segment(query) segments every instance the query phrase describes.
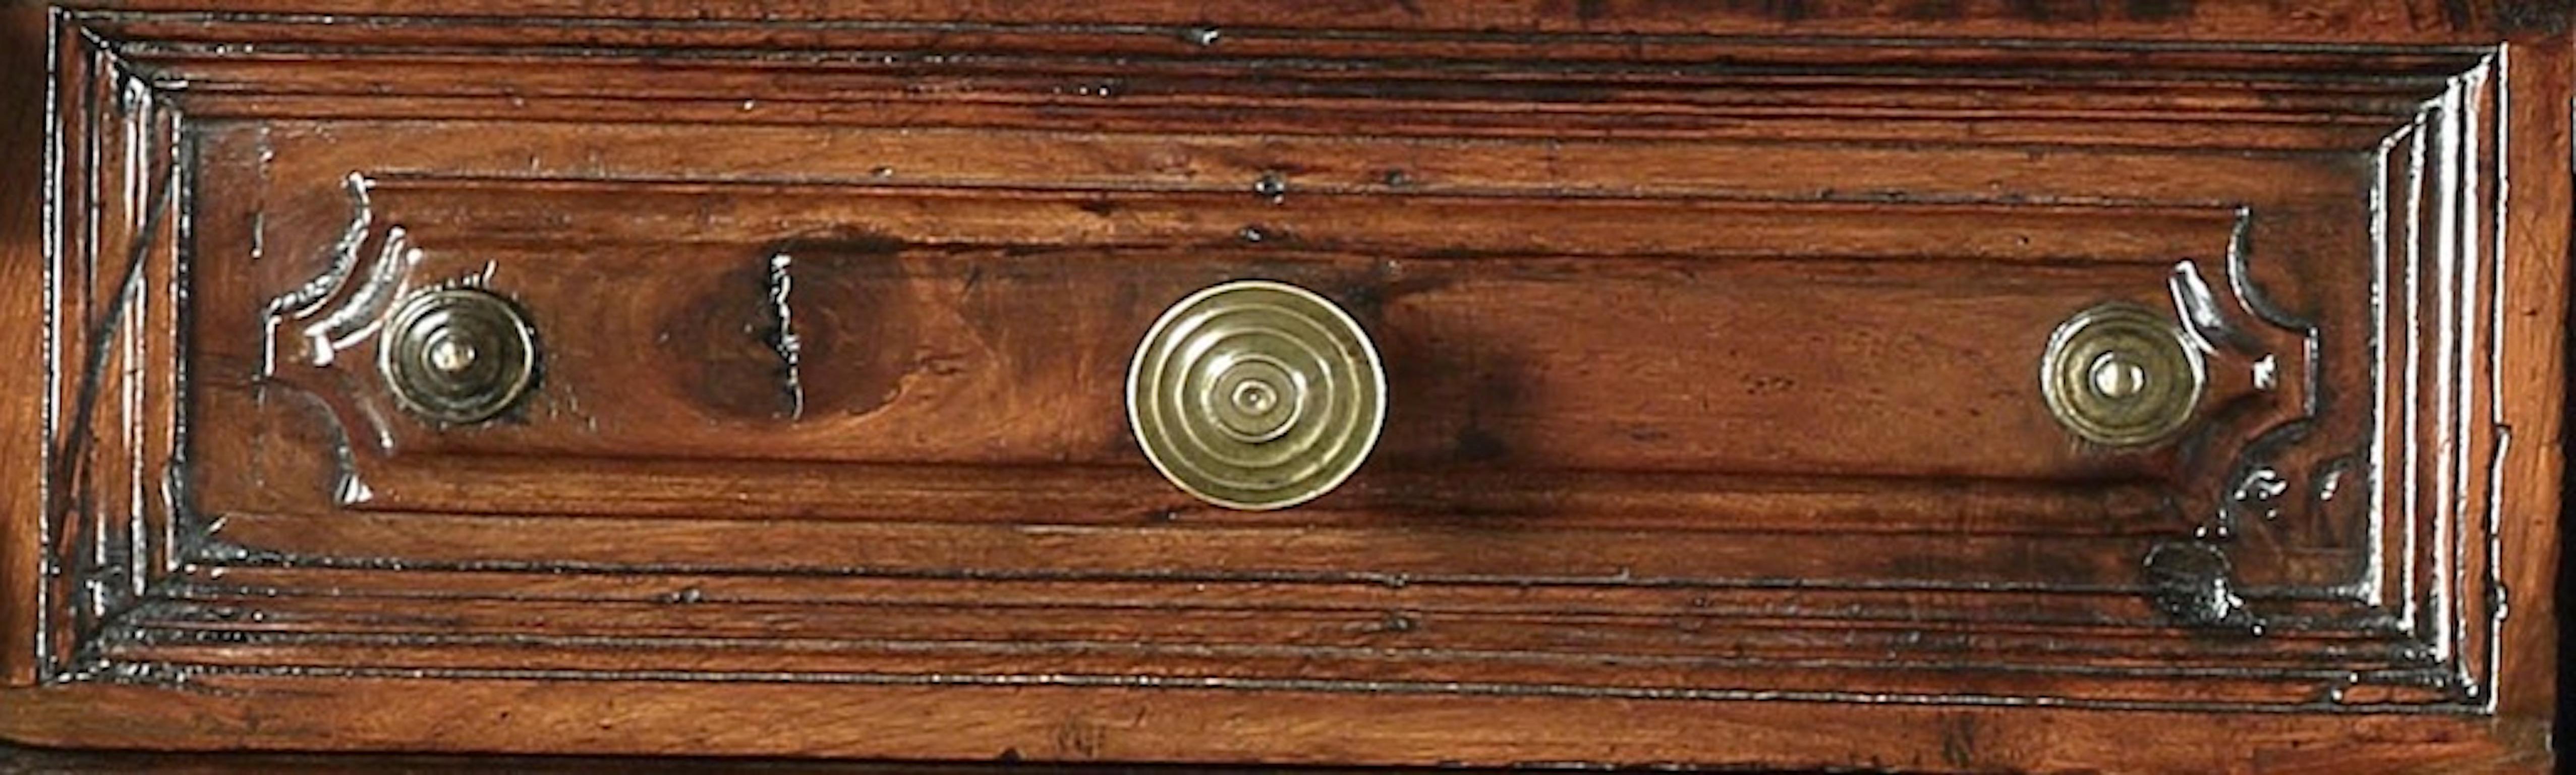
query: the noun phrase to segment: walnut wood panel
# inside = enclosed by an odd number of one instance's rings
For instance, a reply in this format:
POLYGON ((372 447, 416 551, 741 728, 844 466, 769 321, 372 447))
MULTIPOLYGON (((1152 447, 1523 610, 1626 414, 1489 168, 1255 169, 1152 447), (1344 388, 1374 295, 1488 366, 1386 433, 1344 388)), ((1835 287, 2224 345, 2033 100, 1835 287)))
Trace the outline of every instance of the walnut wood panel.
POLYGON ((1607 2, 1335 8, 1110 4, 1009 10, 868 2, 525 9, 368 2, 130 3, 18 13, 41 72, 42 173, 11 171, 5 192, 43 207, 10 224, 6 284, 45 291, 5 341, 45 367, 11 380, 12 476, 6 608, 0 731, 30 744, 1339 764, 1675 764, 1908 769, 2346 770, 2358 763, 2535 770, 2548 766, 2568 177, 2565 8, 2316 3, 2290 14, 2207 0, 2072 11, 2044 6, 1695 8, 1607 2), (1386 436, 1359 476, 1314 504, 1260 514, 1206 507, 1162 481, 1137 450, 1122 409, 1126 361, 1157 312, 1197 288, 1239 277, 1293 281, 1346 307, 1383 349, 1391 394, 1386 436), (2164 311, 2209 345, 2210 392, 2178 438, 2136 451, 2080 443, 2050 417, 2035 375, 2051 329, 2084 307, 2116 299, 2164 311), (525 403, 491 423, 440 425, 402 411, 373 367, 386 302, 407 291, 462 284, 512 298, 540 331, 542 375, 525 403), (2146 723, 2169 732, 2143 752, 2122 742, 2146 723))

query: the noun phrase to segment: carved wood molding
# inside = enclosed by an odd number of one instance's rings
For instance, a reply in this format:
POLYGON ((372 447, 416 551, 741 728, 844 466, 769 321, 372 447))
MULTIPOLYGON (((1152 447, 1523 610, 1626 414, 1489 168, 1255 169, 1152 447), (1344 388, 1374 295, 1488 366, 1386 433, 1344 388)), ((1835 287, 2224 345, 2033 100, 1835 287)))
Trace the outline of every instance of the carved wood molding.
MULTIPOLYGON (((1403 694, 2324 712, 2490 713, 2498 628, 2506 612, 2495 543, 2501 452, 2511 433, 2496 417, 2498 90, 2492 47, 2094 45, 1672 36, 1642 44, 1589 36, 1384 38, 1353 30, 1247 30, 1209 37, 1190 26, 865 24, 525 24, 464 18, 268 16, 59 11, 47 203, 53 335, 40 636, 31 657, 47 681, 188 681, 190 676, 546 678, 715 682, 1282 690, 1403 694), (776 568, 720 560, 637 562, 560 546, 552 557, 508 556, 530 532, 504 518, 575 512, 541 492, 562 471, 494 469, 492 544, 473 551, 408 538, 399 520, 455 504, 424 475, 403 478, 400 424, 350 407, 348 383, 299 386, 334 407, 345 449, 335 528, 384 538, 381 554, 311 554, 264 543, 303 524, 274 514, 205 512, 189 496, 191 227, 206 192, 193 185, 198 122, 405 120, 859 126, 1118 133, 1187 126, 1212 134, 1312 137, 1347 132, 1313 117, 1369 121, 1378 135, 1476 143, 1543 137, 1740 139, 1793 126, 1817 142, 1915 142, 2042 151, 2123 148, 2369 160, 2379 172, 2367 211, 2380 324, 2365 355, 2369 397, 2323 391, 2317 330, 2294 306, 2271 302, 2262 257, 2279 246, 2252 244, 2249 223, 2277 216, 2241 202, 1915 200, 1905 191, 1820 192, 1807 201, 1738 197, 1747 206, 1826 210, 1848 203, 2019 211, 2081 210, 2097 219, 2157 208, 2215 215, 2219 255, 2187 256, 2177 296, 2204 294, 2222 315, 2203 335, 2247 342, 2240 371, 2264 362, 2283 387, 2243 393, 2173 467, 2217 486, 2164 495, 2189 524, 2133 557, 2137 579, 2093 587, 1997 584, 1946 589, 1703 574, 1527 576, 1304 569, 995 568, 939 563, 944 542, 992 526, 898 522, 832 530, 709 519, 702 529, 743 541, 878 540, 844 566, 776 568), (1046 598, 1042 584, 1094 585, 1089 604, 1166 593, 1211 606, 1131 613, 1177 634, 1245 627, 1249 635, 1130 644, 1087 639, 1078 614, 1008 628, 956 623, 964 643, 875 628, 828 604, 728 598, 723 588, 747 576, 868 600, 894 581, 958 612, 982 596, 1046 598), (1810 614, 1764 634, 1778 651, 1741 657, 1616 651, 1614 660, 1679 676, 1653 686, 1558 655, 1480 650, 1475 631, 1514 628, 1512 595, 1581 587, 1613 601, 1590 625, 1743 627, 1787 609, 1810 614), (1329 585, 1301 625, 1377 632, 1458 631, 1402 647, 1257 645, 1268 634, 1189 586, 1291 587, 1329 585), (2300 518, 2366 525, 2369 561, 2327 584, 2241 579, 2243 547, 2300 518), (603 600, 656 584, 681 599, 813 622, 819 634, 671 635, 688 617, 623 628, 603 600), (1913 650, 1867 691, 1815 685, 1798 672, 1813 665, 1847 668, 1902 629, 2005 655, 1965 664, 1913 650), (444 591, 415 601, 424 623, 386 625, 321 589, 370 588, 399 599, 411 579, 436 574, 444 591), (1926 590, 1973 597, 1948 628, 1904 628, 1926 590), (528 633, 513 616, 597 624, 588 634, 528 633), (2093 694, 2048 694, 2042 676, 2099 677, 2093 694), (505 667, 529 642, 559 649, 557 665, 505 667), (1456 680, 1493 663, 1546 676, 1544 680, 1456 680), (2174 636, 2175 624, 2245 631, 2259 621, 2262 637, 2174 636), (1981 609, 2066 611, 2065 618, 1979 619, 1981 609), (2125 662, 2082 664, 2050 649, 2094 650, 2125 662), (268 616, 320 624, 295 632, 252 626, 268 616), (1854 651, 1800 644, 1857 631, 1854 651), (1055 668, 959 669, 996 658, 1055 668), (519 588, 544 579, 571 589, 554 597, 519 588), (1319 662, 1345 677, 1292 677, 1319 662), (718 656, 656 659, 681 646, 718 656), (505 57, 544 66, 486 69, 505 57)), ((352 217, 337 243, 266 248, 338 255, 311 284, 279 289, 270 310, 285 356, 313 362, 364 333, 376 293, 408 283, 412 249, 390 191, 711 188, 818 191, 836 196, 932 197, 1029 181, 894 181, 875 174, 719 181, 443 175, 387 163, 352 177, 352 217)), ((1479 201, 1568 196, 1655 202, 1727 200, 1728 192, 1687 180, 1620 191, 1565 191, 1536 176, 1516 190, 1452 192, 1479 201)), ((1083 198, 1252 198, 1263 182, 1231 179, 1155 187, 1078 180, 1053 192, 1083 198)), ((1386 194, 1411 182, 1310 181, 1286 175, 1267 194, 1297 198, 1386 194)), ((704 491, 719 504, 759 476, 737 475, 704 491)), ((638 517, 648 506, 610 502, 584 517, 638 517)), ((947 474, 886 466, 887 481, 917 483, 947 474)), ((665 459, 629 469, 686 481, 665 459)))

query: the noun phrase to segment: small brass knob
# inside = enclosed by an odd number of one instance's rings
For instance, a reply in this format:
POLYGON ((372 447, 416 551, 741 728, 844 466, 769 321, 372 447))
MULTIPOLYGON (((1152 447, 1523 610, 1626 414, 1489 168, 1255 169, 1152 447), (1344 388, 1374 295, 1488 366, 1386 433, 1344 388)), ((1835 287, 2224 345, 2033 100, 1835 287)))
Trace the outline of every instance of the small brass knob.
POLYGON ((1270 281, 1234 281, 1203 289, 1179 301, 1153 323, 1134 357, 1129 375, 1127 408, 1132 429, 1148 459, 1175 486, 1213 504, 1243 510, 1277 509, 1301 504, 1329 492, 1355 472, 1373 449, 1384 423, 1386 382, 1378 354, 1364 330, 1345 312, 1323 297, 1298 287, 1270 281))
POLYGON ((401 300, 388 320, 379 347, 378 368, 401 407, 417 415, 443 424, 466 424, 489 420, 513 406, 529 388, 536 370, 537 342, 533 328, 514 303, 490 292, 474 288, 445 288, 418 293, 401 300))
POLYGON ((2063 426, 2085 440, 2106 446, 2135 447, 2163 441, 2182 428, 2194 414, 2206 385, 2206 366, 2202 355, 2175 322, 2144 307, 2127 303, 2108 303, 2083 310, 2060 325, 2050 337, 2039 371, 2043 396, 2052 414, 2063 426))

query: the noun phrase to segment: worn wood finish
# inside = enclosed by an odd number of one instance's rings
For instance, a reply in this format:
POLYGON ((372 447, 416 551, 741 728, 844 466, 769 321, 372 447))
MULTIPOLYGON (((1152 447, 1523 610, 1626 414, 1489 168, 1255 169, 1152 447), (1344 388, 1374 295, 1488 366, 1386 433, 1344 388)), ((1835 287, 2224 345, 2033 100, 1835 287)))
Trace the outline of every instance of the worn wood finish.
MULTIPOLYGON (((699 773, 713 771, 767 775, 1113 775, 1185 775, 1207 769, 1185 765, 1092 764, 980 762, 926 763, 696 757, 655 757, 492 756, 420 754, 312 754, 106 751, 12 747, 0 750, 0 770, 29 775, 124 775, 132 772, 159 775, 237 775, 287 771, 325 775, 395 772, 424 774, 509 772, 542 775, 588 775, 642 773, 699 773)), ((1303 768, 1295 771, 1315 775, 1358 775, 1386 770, 1354 768, 1303 768)), ((1462 775, 1505 772, 1504 770, 1451 770, 1462 775)))
POLYGON ((1959 771, 2545 770, 2550 766, 2569 208, 2569 9, 2550 2, 1808 3, 975 4, 899 1, 499 4, 342 0, 9 5, 3 138, 41 151, 1 175, 0 350, 36 367, 3 374, 0 735, 25 744, 111 747, 1346 765, 1699 765, 1959 771), (1349 309, 1386 358, 1391 412, 1377 452, 1348 485, 1297 509, 1243 513, 1201 505, 1156 476, 1125 426, 1126 361, 1158 312, 1195 289, 1238 277, 1292 281, 1349 309), (2134 451, 2079 443, 2049 414, 2035 373, 2056 324, 2108 300, 2185 318, 2208 347, 2209 393, 2178 437, 2134 451), (525 403, 493 422, 442 426, 403 412, 372 365, 389 300, 459 283, 510 297, 538 327, 542 376, 525 403))

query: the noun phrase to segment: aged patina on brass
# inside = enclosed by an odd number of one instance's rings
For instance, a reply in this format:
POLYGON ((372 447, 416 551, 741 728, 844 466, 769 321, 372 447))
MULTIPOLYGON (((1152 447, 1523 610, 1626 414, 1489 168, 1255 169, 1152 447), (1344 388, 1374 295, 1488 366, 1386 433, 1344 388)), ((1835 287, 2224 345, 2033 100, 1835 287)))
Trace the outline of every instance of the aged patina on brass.
POLYGON ((1278 282, 1250 280, 1225 283, 1196 292, 1172 306, 1149 329, 1132 362, 1128 383, 1128 411, 1132 429, 1149 460, 1177 487, 1213 504, 1244 510, 1278 509, 1305 503, 1330 491, 1355 472, 1373 449, 1386 416, 1386 383, 1379 356, 1365 331, 1345 311, 1310 291, 1278 282))
POLYGON ((514 303, 488 291, 467 286, 424 291, 404 299, 390 317, 380 343, 378 367, 401 407, 426 419, 451 425, 487 421, 513 406, 528 389, 536 372, 537 342, 534 329, 514 303))
POLYGON ((2202 354, 2173 320, 2142 306, 2121 301, 2087 308, 2066 320, 2051 335, 2040 365, 2040 381, 2047 407, 2061 424, 2084 440, 2111 447, 2138 447, 2164 441, 2182 428, 2193 415, 2206 386, 2206 367, 2202 354))

